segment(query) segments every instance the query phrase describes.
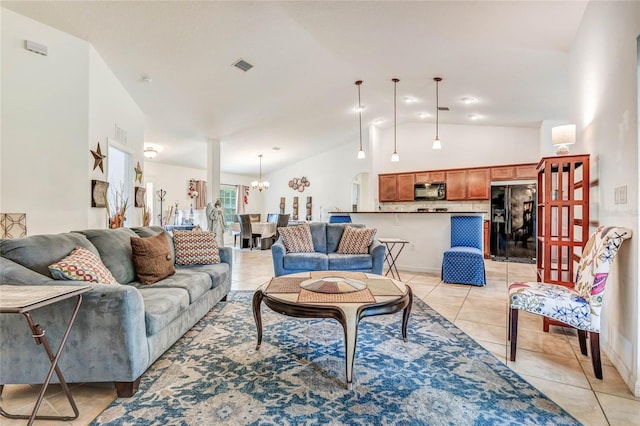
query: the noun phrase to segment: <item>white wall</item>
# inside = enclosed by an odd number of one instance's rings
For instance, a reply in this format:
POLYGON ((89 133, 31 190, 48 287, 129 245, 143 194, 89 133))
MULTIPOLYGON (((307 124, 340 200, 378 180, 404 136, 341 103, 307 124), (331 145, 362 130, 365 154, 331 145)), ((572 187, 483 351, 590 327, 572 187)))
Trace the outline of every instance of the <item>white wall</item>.
POLYGON ((285 213, 292 213, 293 197, 299 196, 299 219, 304 221, 306 213, 306 200, 307 196, 312 196, 312 220, 317 221, 325 218, 321 216, 321 209, 328 211, 340 210, 345 211, 351 211, 351 192, 353 179, 361 172, 368 172, 369 159, 358 160, 357 155, 360 143, 353 141, 321 154, 308 158, 297 163, 268 174, 264 178, 270 182, 270 189, 263 192, 264 201, 262 214, 279 212, 280 197, 285 197, 286 201, 285 213), (289 179, 307 177, 311 184, 302 192, 293 191, 288 185, 289 179))
MULTIPOLYGON (((144 115, 140 109, 95 49, 89 45, 89 131, 88 146, 94 151, 99 141, 103 153, 107 152, 107 138, 115 141, 115 129, 116 125, 127 132, 126 146, 121 147, 132 154, 133 168, 139 163, 143 165, 144 115)), ((106 228, 106 209, 89 207, 88 220, 88 228, 106 228)), ((142 222, 142 208, 134 208, 134 196, 133 192, 128 196, 130 206, 126 214, 129 220, 129 226, 140 226, 142 222)), ((87 161, 90 179, 107 180, 107 166, 109 158, 105 159, 104 174, 99 168, 93 169, 93 156, 87 155, 87 161)), ((132 186, 144 186, 136 181, 132 186)), ((143 172, 143 184, 145 176, 143 172)))
MULTIPOLYGON (((107 137, 114 137, 116 123, 127 130, 129 145, 134 155, 134 164, 141 158, 144 123, 142 113, 91 45, 84 41, 5 9, 1 9, 2 59, 2 107, 0 203, 3 212, 26 212, 28 234, 54 233, 86 228, 106 228, 106 209, 90 208, 91 179, 106 180, 106 174, 94 169, 90 150, 95 150, 99 140, 103 154, 107 152, 107 137), (48 46, 49 56, 38 55, 24 49, 24 40, 31 40, 48 46)), ((134 216, 132 225, 140 224, 140 219, 134 216)))
POLYGON ((89 75, 89 46, 86 42, 2 8, 1 25, 2 86, 1 133, 2 155, 1 160, 0 199, 3 212, 27 213, 27 234, 57 233, 85 227, 88 222, 88 207, 90 203, 90 179, 86 171, 89 153, 88 128, 89 97, 87 91, 89 75), (41 56, 24 49, 24 40, 31 40, 48 46, 49 56, 41 56))
POLYGON ((395 172, 429 170, 537 162, 540 158, 539 149, 539 128, 456 125, 440 124, 439 135, 442 142, 442 150, 432 150, 432 144, 435 133, 434 123, 407 123, 397 127, 397 151, 401 160, 394 164, 390 160, 393 149, 393 127, 382 130, 373 172, 374 174, 395 172))
POLYGON ((638 140, 638 71, 637 38, 640 33, 640 2, 604 2, 590 1, 570 54, 570 121, 576 122, 577 144, 570 148, 573 153, 591 153, 592 168, 597 173, 592 177, 599 180, 598 190, 590 193, 597 196, 599 224, 627 226, 635 232, 633 238, 625 243, 617 258, 607 284, 607 294, 604 302, 601 341, 603 348, 635 395, 640 396, 640 372, 639 279, 638 243, 640 237, 639 227, 638 140), (614 204, 614 188, 627 185, 627 204, 614 204))

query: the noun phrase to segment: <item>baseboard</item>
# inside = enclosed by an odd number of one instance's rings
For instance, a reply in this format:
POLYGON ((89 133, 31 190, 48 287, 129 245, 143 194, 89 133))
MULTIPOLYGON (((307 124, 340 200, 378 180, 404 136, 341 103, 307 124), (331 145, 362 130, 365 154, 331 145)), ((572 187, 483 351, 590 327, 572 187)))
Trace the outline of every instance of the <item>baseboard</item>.
POLYGON ((622 360, 612 349, 610 345, 606 341, 605 346, 601 346, 601 350, 607 355, 625 383, 629 388, 635 397, 640 397, 640 378, 633 372, 629 370, 622 360))
MULTIPOLYGON (((402 265, 398 264, 396 265, 399 271, 417 272, 428 273, 435 273, 440 274, 441 272, 441 268, 436 268, 420 266, 402 265)), ((386 263, 384 267, 387 267, 386 263)))

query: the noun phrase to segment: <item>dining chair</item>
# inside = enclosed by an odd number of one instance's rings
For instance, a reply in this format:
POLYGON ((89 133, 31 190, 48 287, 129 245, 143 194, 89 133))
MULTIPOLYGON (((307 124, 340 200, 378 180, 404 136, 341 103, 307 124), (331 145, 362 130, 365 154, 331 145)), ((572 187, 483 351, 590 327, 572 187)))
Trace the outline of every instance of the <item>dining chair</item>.
POLYGON ((509 298, 510 314, 509 318, 510 360, 516 361, 516 351, 518 316, 520 310, 543 316, 566 324, 577 329, 581 353, 587 356, 586 336, 589 332, 592 363, 595 377, 602 380, 599 337, 601 326, 601 310, 605 287, 612 262, 624 240, 631 237, 632 231, 626 228, 601 226, 591 235, 584 248, 577 269, 576 276, 573 288, 561 285, 541 282, 512 282, 509 287, 509 298))
POLYGON ((252 222, 261 222, 261 214, 257 213, 259 214, 249 214, 250 220, 252 222))
POLYGON ((244 248, 244 241, 247 240, 248 242, 248 247, 252 250, 254 246, 260 247, 259 241, 261 236, 260 234, 254 234, 252 231, 251 219, 249 214, 238 214, 238 219, 240 226, 240 249, 244 248), (256 245, 254 241, 256 238, 258 242, 256 245))
POLYGON ((481 216, 451 216, 451 248, 444 252, 442 265, 441 278, 443 282, 475 285, 482 286, 486 284, 486 276, 483 252, 483 220, 481 216))
POLYGON ((278 219, 278 214, 274 214, 270 213, 267 216, 267 222, 272 223, 277 223, 278 219))

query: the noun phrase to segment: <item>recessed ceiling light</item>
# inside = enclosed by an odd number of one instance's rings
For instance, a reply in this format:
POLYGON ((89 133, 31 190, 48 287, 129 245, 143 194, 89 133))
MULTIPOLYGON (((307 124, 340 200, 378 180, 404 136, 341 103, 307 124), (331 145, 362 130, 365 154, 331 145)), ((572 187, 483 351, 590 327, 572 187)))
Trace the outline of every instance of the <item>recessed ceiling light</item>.
POLYGON ((418 115, 418 116, 420 119, 424 119, 430 117, 430 114, 425 112, 420 112, 418 115))
POLYGON ((379 125, 383 123, 384 123, 385 120, 381 118, 380 118, 373 120, 373 124, 379 125))
POLYGON ((476 102, 476 99, 473 97, 465 97, 461 98, 461 100, 464 104, 471 104, 476 102))
POLYGON ((476 120, 480 118, 482 118, 477 114, 470 114, 469 113, 468 118, 472 120, 476 120))
POLYGON ((404 102, 409 104, 412 103, 416 102, 416 99, 409 96, 406 96, 402 99, 404 99, 404 102))
POLYGON ((281 148, 277 146, 275 146, 271 148, 273 149, 271 150, 278 151, 281 149, 281 148))

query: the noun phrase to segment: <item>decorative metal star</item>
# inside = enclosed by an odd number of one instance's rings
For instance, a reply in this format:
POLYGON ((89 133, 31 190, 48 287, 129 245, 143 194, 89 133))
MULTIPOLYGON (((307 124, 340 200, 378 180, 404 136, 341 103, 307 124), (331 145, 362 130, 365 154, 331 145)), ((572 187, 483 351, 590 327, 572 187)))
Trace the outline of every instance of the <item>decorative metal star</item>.
POLYGON ((102 172, 104 173, 103 159, 107 157, 106 155, 102 154, 101 150, 100 143, 98 142, 96 151, 90 150, 92 155, 94 159, 94 163, 93 170, 95 170, 98 166, 102 172))
POLYGON ((143 171, 141 167, 140 162, 138 162, 136 168, 134 168, 135 173, 136 175, 134 181, 134 183, 136 179, 139 183, 143 183, 142 182, 143 171))

